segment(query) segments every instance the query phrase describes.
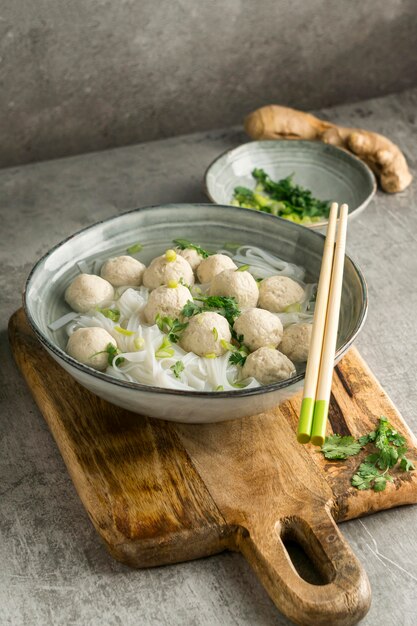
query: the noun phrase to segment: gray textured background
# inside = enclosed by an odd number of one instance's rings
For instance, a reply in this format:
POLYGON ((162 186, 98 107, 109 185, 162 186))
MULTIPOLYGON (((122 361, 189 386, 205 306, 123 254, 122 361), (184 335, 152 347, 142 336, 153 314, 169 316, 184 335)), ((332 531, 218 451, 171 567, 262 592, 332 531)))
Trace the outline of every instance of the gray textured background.
POLYGON ((271 101, 306 108, 320 107, 397 91, 417 83, 416 58, 417 5, 415 0, 352 0, 342 2, 334 0, 209 0, 35 0, 3 0, 0 6, 0 167, 133 143, 156 138, 235 124, 251 109, 271 101))

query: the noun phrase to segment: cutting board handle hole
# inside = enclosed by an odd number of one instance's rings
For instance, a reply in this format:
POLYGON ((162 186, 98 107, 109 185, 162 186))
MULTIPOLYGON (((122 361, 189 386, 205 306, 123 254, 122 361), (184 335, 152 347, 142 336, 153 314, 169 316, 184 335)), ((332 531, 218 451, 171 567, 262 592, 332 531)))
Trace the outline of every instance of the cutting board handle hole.
POLYGON ((286 551, 289 559, 300 577, 307 582, 314 585, 322 586, 331 583, 336 574, 335 568, 327 556, 310 525, 303 519, 296 517, 288 517, 280 521, 280 537, 286 551))

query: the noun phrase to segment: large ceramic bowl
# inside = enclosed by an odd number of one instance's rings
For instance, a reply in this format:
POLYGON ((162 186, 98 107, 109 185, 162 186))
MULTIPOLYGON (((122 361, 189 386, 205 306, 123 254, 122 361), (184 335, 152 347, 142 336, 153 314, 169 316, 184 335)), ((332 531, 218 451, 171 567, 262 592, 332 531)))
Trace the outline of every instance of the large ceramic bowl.
MULTIPOLYGON (((53 333, 47 325, 69 311, 64 299, 65 289, 78 272, 76 263, 82 261, 92 265, 94 259, 121 254, 133 243, 140 242, 144 245, 139 257, 145 264, 171 246, 172 239, 183 238, 194 241, 210 249, 219 249, 227 242, 259 246, 307 269, 307 282, 318 281, 324 239, 322 235, 273 216, 233 207, 198 204, 190 205, 183 204, 152 207, 135 210, 86 228, 54 247, 36 264, 28 278, 24 294, 24 305, 29 321, 39 340, 53 358, 83 386, 110 402, 140 414, 173 421, 197 423, 220 421, 258 413, 283 402, 302 388, 304 371, 289 380, 258 388, 228 392, 194 392, 166 389, 121 381, 79 363, 65 352, 66 337, 63 329, 53 333)), ((346 256, 341 314, 336 360, 340 359, 355 339, 364 322, 367 309, 367 293, 365 281, 359 269, 350 258, 346 256)))
MULTIPOLYGON (((221 155, 208 168, 205 175, 205 187, 208 197, 215 203, 225 205, 231 203, 235 186, 243 186, 253 189, 256 184, 251 174, 254 168, 263 168, 274 180, 278 180, 294 173, 294 182, 312 191, 313 195, 320 199, 349 204, 349 218, 359 214, 369 203, 376 191, 376 183, 374 175, 366 164, 347 151, 321 142, 296 140, 263 140, 244 144, 221 155)), ((327 224, 327 220, 305 225, 313 229, 321 230, 327 224)))

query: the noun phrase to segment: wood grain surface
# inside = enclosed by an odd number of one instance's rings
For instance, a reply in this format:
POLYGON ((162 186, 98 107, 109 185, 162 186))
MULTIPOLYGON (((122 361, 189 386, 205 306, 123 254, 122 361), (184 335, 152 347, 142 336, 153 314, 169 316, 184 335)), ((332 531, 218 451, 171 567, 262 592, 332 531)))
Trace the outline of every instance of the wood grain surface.
MULTIPOLYGON (((242 420, 200 426, 173 424, 138 416, 108 404, 78 385, 38 344, 21 309, 9 321, 9 338, 15 358, 56 441, 78 493, 96 529, 114 557, 132 566, 144 567, 193 559, 228 549, 239 550, 248 560, 278 608, 297 624, 352 624, 357 622, 369 609, 370 591, 366 574, 334 523, 402 504, 417 502, 417 474, 397 473, 385 492, 359 491, 350 486, 350 479, 360 460, 356 457, 340 462, 327 462, 315 447, 296 444, 295 433, 300 397, 295 398, 272 411, 242 420), (300 544, 319 572, 324 584, 313 585, 299 576, 285 547, 286 539, 300 544)), ((416 442, 398 413, 356 351, 352 349, 335 370, 330 411, 330 431, 358 436, 370 430, 380 415, 385 414, 408 439, 411 459, 417 461, 416 442)))

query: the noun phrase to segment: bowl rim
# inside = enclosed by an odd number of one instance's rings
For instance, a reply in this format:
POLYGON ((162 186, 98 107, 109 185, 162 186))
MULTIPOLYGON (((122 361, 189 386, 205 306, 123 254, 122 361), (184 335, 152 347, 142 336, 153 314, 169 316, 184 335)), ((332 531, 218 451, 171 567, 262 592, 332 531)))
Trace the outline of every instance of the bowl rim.
MULTIPOLYGON (((167 388, 121 380, 83 364, 67 354, 64 350, 50 340, 37 325, 31 313, 28 295, 31 282, 41 264, 45 261, 58 249, 76 237, 103 224, 109 223, 131 214, 181 206, 181 208, 201 208, 213 206, 209 203, 168 203, 159 205, 152 205, 132 209, 106 219, 98 221, 77 231, 56 244, 51 248, 35 263, 26 280, 22 294, 23 307, 31 328, 42 345, 70 366, 101 381, 127 389, 149 393, 154 393, 193 398, 209 398, 213 399, 230 398, 239 398, 258 395, 268 392, 273 392, 283 389, 301 381, 305 378, 305 372, 279 382, 248 389, 238 389, 231 391, 193 391, 167 388)), ((360 282, 362 292, 363 306, 356 325, 349 339, 336 351, 335 358, 341 357, 351 346, 364 325, 368 311, 368 287, 364 276, 358 265, 347 253, 345 257, 351 262, 360 282)), ((290 223, 290 228, 303 229, 303 226, 263 212, 256 212, 261 220, 279 219, 286 223, 290 223)), ((232 212, 249 211, 253 210, 227 205, 215 205, 232 212)), ((322 233, 311 231, 314 237, 325 238, 322 233)))
MULTIPOLYGON (((219 161, 229 154, 231 155, 251 146, 269 143, 292 144, 296 143, 301 144, 319 146, 325 146, 332 151, 341 152, 348 156, 351 160, 357 162, 367 177, 372 187, 371 191, 362 203, 350 212, 349 211, 348 218, 354 213, 356 214, 362 211, 370 202, 376 193, 377 189, 377 183, 375 175, 369 166, 357 156, 345 148, 326 143, 319 140, 286 139, 267 139, 250 141, 224 151, 215 158, 207 167, 204 173, 203 184, 203 190, 205 194, 212 203, 221 206, 226 206, 216 201, 209 189, 208 178, 210 171, 215 165, 219 161)), ((301 224, 301 226, 314 230, 327 226, 328 218, 323 221, 310 224, 301 224)), ((244 207, 235 207, 239 209, 244 207)))

